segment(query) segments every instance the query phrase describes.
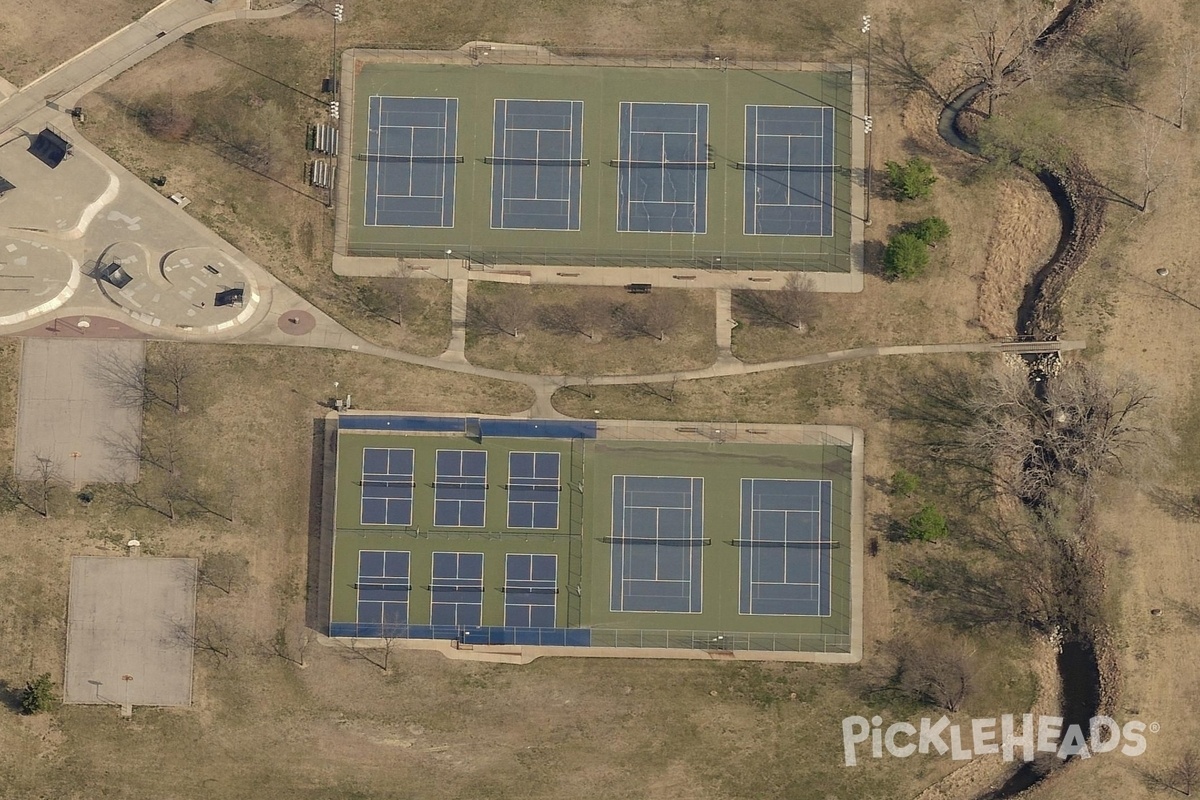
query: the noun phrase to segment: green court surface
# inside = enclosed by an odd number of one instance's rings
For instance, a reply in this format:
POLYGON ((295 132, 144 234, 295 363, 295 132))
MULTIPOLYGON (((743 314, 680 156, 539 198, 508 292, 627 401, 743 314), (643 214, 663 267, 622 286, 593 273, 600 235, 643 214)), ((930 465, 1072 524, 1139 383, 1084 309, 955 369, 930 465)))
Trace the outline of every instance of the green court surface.
POLYGON ((369 429, 375 418, 364 415, 338 433, 330 635, 372 638, 453 639, 466 643, 680 648, 849 654, 852 622, 851 443, 826 437, 821 444, 757 443, 674 434, 655 441, 607 437, 587 420, 581 436, 547 433, 545 421, 504 422, 528 427, 531 436, 464 435, 460 419, 431 434, 427 417, 385 416, 387 431, 369 429), (813 491, 812 504, 786 518, 803 521, 802 541, 768 548, 747 529, 751 504, 777 502, 811 502, 786 493, 813 491), (513 509, 527 496, 544 503, 538 529, 514 527, 513 509), (526 463, 537 452, 544 486, 531 492, 512 452, 526 463), (446 463, 466 466, 486 452, 487 464, 476 471, 480 478, 447 478, 446 463), (523 574, 533 556, 544 574, 523 574), (384 454, 390 459, 390 476, 378 475, 384 454), (450 511, 455 519, 439 521, 436 516, 450 511), (529 578, 542 579, 538 589, 530 589, 529 578))
MULTIPOLYGON (((347 238, 348 255, 448 259, 445 252, 478 265, 509 264, 568 266, 649 266, 849 272, 851 268, 851 73, 738 68, 496 65, 386 63, 359 61, 347 112, 350 122, 341 148, 351 153, 347 238), (521 230, 493 227, 493 166, 482 160, 494 154, 494 116, 497 99, 582 101, 582 158, 578 230, 521 230), (621 103, 706 104, 707 108, 707 159, 716 165, 706 171, 705 232, 619 232, 619 169, 609 163, 620 158, 622 132, 621 103), (368 119, 372 98, 457 98, 455 151, 464 161, 454 166, 452 227, 367 224, 369 180, 371 149, 368 119), (818 235, 746 234, 746 202, 758 191, 747 184, 747 170, 736 166, 747 158, 747 106, 834 109, 827 148, 832 198, 819 191, 831 224, 818 235)), ((763 173, 764 192, 785 177, 763 173)))

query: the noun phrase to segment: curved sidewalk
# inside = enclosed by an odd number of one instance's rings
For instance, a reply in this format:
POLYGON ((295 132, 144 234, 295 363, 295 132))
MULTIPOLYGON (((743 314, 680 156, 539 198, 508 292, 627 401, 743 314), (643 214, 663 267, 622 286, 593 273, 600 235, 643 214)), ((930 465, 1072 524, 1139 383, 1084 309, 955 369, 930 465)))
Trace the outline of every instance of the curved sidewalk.
POLYGON ((49 71, 0 102, 0 131, 8 130, 46 106, 64 111, 73 106, 83 95, 189 33, 210 24, 238 19, 265 19, 284 16, 308 5, 308 0, 295 0, 287 5, 265 10, 232 9, 218 10, 206 0, 166 0, 140 18, 49 71))

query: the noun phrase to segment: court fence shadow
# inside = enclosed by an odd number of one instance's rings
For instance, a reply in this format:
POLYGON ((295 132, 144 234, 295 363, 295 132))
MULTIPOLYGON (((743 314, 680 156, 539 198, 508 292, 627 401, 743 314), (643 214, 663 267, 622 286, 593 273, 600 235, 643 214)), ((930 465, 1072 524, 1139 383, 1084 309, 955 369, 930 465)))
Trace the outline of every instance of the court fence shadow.
POLYGON ((325 540, 323 523, 327 498, 324 497, 324 478, 326 463, 326 421, 322 416, 313 420, 312 430, 308 512, 305 622, 308 628, 327 634, 327 613, 331 578, 326 576, 324 566, 327 562, 326 554, 331 554, 332 542, 325 540))

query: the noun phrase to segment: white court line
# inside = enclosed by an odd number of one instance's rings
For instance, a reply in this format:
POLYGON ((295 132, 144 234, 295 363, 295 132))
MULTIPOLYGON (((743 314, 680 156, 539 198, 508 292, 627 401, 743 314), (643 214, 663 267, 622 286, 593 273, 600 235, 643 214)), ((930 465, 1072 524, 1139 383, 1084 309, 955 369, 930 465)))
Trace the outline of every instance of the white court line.
MULTIPOLYGON (((373 220, 369 223, 364 219, 364 225, 378 226, 379 180, 379 164, 371 159, 372 154, 378 155, 377 151, 373 152, 371 135, 369 131, 367 139, 367 153, 368 157, 367 170, 374 170, 374 182, 375 196, 373 220)), ((378 120, 382 121, 382 112, 380 106, 380 97, 374 94, 369 100, 369 108, 368 119, 373 111, 378 120)), ((378 145, 381 134, 377 132, 375 144, 378 145)))
MULTIPOLYGON (((700 169, 694 169, 693 174, 693 195, 692 234, 699 233, 701 214, 699 192, 701 173, 700 169)), ((701 161, 699 148, 700 142, 700 116, 701 104, 696 104, 695 109, 695 129, 693 137, 693 162, 701 161)), ((707 109, 705 105, 705 137, 707 140, 707 109)), ((703 176, 707 179, 707 170, 703 176)), ((707 191, 705 201, 707 206, 707 191)))
MULTIPOLYGON (((654 509, 656 513, 656 534, 659 529, 657 519, 662 510, 681 510, 691 512, 688 528, 684 532, 689 539, 698 519, 703 525, 703 504, 697 509, 697 497, 703 498, 703 478, 691 476, 648 476, 612 475, 614 494, 617 482, 621 481, 622 512, 620 516, 620 536, 629 536, 628 523, 630 509, 654 509), (640 477, 669 477, 688 481, 689 506, 636 506, 628 503, 629 494, 643 490, 630 489, 628 479, 640 477)), ((625 543, 613 543, 610 555, 610 565, 614 557, 620 568, 618 577, 616 568, 612 577, 617 579, 620 589, 617 597, 610 597, 610 612, 624 612, 626 600, 638 596, 629 591, 634 583, 658 582, 691 586, 698 585, 701 593, 700 609, 691 610, 691 592, 679 595, 679 599, 686 599, 689 610, 684 612, 674 611, 639 611, 635 613, 703 613, 703 565, 701 552, 698 584, 691 553, 683 547, 681 554, 685 577, 681 579, 671 579, 659 578, 662 548, 655 546, 655 575, 653 579, 629 577, 627 569, 628 562, 625 543)), ((614 514, 612 535, 616 536, 617 516, 614 514)))
MULTIPOLYGON (((829 177, 830 185, 830 203, 828 208, 829 222, 829 237, 834 235, 834 208, 836 204, 836 182, 832 170, 829 177)), ((833 161, 836 147, 836 116, 833 108, 828 108, 826 112, 830 119, 830 160, 833 161)), ((825 236, 825 210, 822 210, 820 235, 825 236)), ((827 151, 823 137, 822 142, 822 155, 827 151)), ((824 126, 821 132, 824 136, 824 126)))
MULTIPOLYGON (((826 483, 832 488, 832 481, 825 479, 790 479, 818 484, 816 499, 818 509, 769 509, 757 507, 755 503, 764 495, 757 494, 756 487, 757 480, 779 480, 767 478, 762 479, 744 478, 743 481, 750 481, 751 508, 749 537, 752 549, 756 540, 756 512, 764 512, 785 513, 785 542, 787 527, 786 515, 805 513, 818 515, 818 540, 813 544, 833 544, 833 539, 821 539, 824 517, 820 510, 826 483)), ((817 583, 787 581, 787 548, 784 547, 783 559, 784 581, 763 581, 755 578, 753 557, 749 557, 750 565, 750 573, 747 583, 749 593, 747 612, 742 612, 739 596, 739 615, 778 616, 798 616, 794 614, 758 614, 754 611, 755 601, 755 588, 759 586, 818 586, 817 611, 820 612, 825 583, 821 568, 824 555, 818 551, 816 557, 817 583)), ((739 595, 740 595, 743 573, 743 558, 739 556, 739 595)), ((744 492, 740 496, 740 517, 744 518, 744 492)), ((832 557, 830 556, 829 579, 831 588, 832 576, 832 557)), ((827 614, 802 615, 824 617, 832 615, 832 607, 827 614)), ((742 531, 742 536, 746 535, 747 531, 742 531)))
MULTIPOLYGON (((574 160, 582 159, 582 124, 580 128, 580 152, 576 154, 575 145, 575 115, 576 103, 581 101, 571 101, 568 107, 567 152, 569 159, 574 160)), ((572 200, 574 196, 576 171, 579 171, 580 187, 582 183, 582 168, 569 166, 567 176, 567 211, 566 230, 575 230, 572 226, 572 200)))

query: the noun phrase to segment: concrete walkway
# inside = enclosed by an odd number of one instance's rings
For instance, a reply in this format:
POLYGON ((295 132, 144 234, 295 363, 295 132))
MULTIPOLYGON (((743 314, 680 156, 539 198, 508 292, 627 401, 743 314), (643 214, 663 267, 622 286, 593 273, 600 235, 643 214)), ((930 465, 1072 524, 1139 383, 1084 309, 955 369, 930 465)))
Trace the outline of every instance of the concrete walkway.
POLYGON ((715 331, 718 354, 718 360, 724 360, 733 359, 732 348, 732 332, 735 324, 732 312, 732 291, 728 289, 717 289, 715 293, 715 331))
POLYGON ((467 363, 465 352, 466 327, 469 281, 465 278, 453 278, 452 285, 451 310, 451 338, 447 349, 441 356, 442 360, 467 363))
POLYGON ((267 19, 287 15, 307 5, 307 0, 298 0, 278 8, 256 11, 239 8, 220 9, 221 3, 214 4, 203 0, 166 0, 141 18, 46 73, 0 102, 0 131, 6 131, 45 106, 64 111, 74 106, 83 95, 189 33, 207 25, 238 19, 267 19))

